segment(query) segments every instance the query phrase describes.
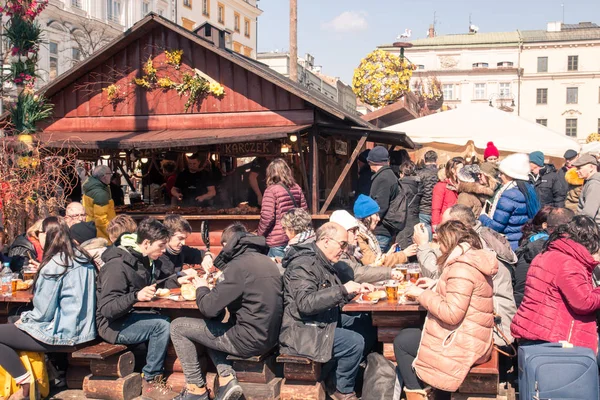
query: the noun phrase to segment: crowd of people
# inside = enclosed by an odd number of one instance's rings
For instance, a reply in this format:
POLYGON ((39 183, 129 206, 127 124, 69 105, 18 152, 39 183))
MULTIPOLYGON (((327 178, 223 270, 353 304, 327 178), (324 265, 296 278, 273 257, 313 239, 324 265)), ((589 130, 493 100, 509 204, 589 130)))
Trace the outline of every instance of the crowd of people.
MULTIPOLYGON (((433 389, 456 392, 473 365, 487 361, 495 349, 563 341, 598 351, 598 329, 595 312, 600 309, 600 274, 597 269, 600 259, 600 176, 595 156, 568 151, 562 169, 546 164, 543 153, 513 154, 502 159, 491 142, 481 164, 454 156, 439 170, 435 151, 426 152, 419 168, 403 151, 390 153, 381 145, 360 154, 354 209, 333 211, 328 222, 315 229, 303 193, 284 159, 270 161, 257 187, 257 199, 262 205, 258 232, 249 232, 243 224, 235 223, 223 230, 219 255, 185 245, 193 229, 181 215, 167 215, 162 222, 148 217, 137 224, 128 214, 115 215, 110 188, 112 170, 99 165, 83 185, 83 201, 70 203, 63 216, 40 220, 10 244, 6 256, 12 271, 36 270, 32 308, 0 327, 0 364, 21 387, 10 399, 26 399, 35 388, 31 375, 19 358, 18 351, 54 352, 99 338, 107 342, 129 345, 148 343, 143 375, 143 397, 153 399, 208 400, 208 392, 198 350, 203 348, 216 368, 219 382, 216 399, 238 399, 244 394, 227 355, 246 357, 261 355, 278 345, 281 354, 303 356, 323 364, 322 375, 333 400, 357 400, 357 376, 367 354, 376 350, 376 334, 368 313, 344 313, 341 308, 360 293, 374 291, 378 281, 407 279, 394 265, 418 262, 422 276, 405 293, 428 311, 424 327, 403 329, 394 340, 394 351, 407 400, 427 399, 433 389), (135 303, 152 301, 160 288, 176 288, 186 284, 194 285, 198 316, 170 320, 161 314, 136 310, 135 303), (183 393, 176 394, 163 384, 164 361, 171 340, 187 379, 183 393), (201 265, 200 270, 183 268, 187 265, 201 265)), ((172 196, 205 201, 215 196, 213 188, 199 177, 204 189, 191 188, 180 176, 170 181, 172 196)), ((194 175, 195 158, 189 159, 189 173, 194 175)))

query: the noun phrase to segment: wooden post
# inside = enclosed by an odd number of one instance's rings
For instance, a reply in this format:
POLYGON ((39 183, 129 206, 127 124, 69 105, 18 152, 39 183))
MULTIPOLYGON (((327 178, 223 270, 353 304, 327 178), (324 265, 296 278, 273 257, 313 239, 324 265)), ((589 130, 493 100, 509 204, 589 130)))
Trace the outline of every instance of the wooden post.
MULTIPOLYGON (((297 147, 297 154, 299 158, 301 172, 302 174, 304 190, 307 195, 310 193, 309 182, 308 176, 305 163, 304 154, 303 156, 302 141, 300 135, 298 135, 298 141, 295 143, 297 147)), ((312 199, 308 199, 309 203, 312 199)))
POLYGON ((298 69, 297 28, 297 0, 290 0, 290 67, 289 76, 291 80, 296 82, 298 79, 298 69))
POLYGON ((120 161, 116 163, 118 167, 125 179, 129 186, 130 186, 131 190, 135 191, 135 188, 127 173, 125 171, 120 161))
POLYGON ((358 142, 353 152, 343 170, 341 174, 338 178, 334 186, 319 213, 320 214, 324 214, 333 200, 349 171, 352 166, 360 153, 360 151, 366 142, 369 134, 365 132, 361 138, 358 142))
POLYGON ((319 205, 319 174, 318 139, 318 127, 314 127, 310 132, 309 141, 310 139, 310 148, 309 152, 310 158, 311 186, 311 190, 310 194, 311 198, 311 214, 317 214, 319 205))

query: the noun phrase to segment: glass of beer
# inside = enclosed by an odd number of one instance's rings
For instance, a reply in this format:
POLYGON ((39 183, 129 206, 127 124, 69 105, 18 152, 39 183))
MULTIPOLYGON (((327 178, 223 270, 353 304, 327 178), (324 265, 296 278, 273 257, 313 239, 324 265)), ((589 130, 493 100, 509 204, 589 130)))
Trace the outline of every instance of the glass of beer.
POLYGON ((12 274, 11 285, 11 289, 12 293, 16 293, 17 291, 17 285, 20 280, 18 277, 18 274, 14 273, 12 274))
POLYGON ((409 278, 411 283, 416 283, 420 277, 420 268, 412 268, 408 270, 409 278))
POLYGON ((388 300, 397 300, 398 296, 398 285, 395 280, 390 280, 386 282, 385 287, 386 292, 388 300))
POLYGON ((34 279, 36 273, 35 270, 23 270, 23 280, 30 280, 34 279))

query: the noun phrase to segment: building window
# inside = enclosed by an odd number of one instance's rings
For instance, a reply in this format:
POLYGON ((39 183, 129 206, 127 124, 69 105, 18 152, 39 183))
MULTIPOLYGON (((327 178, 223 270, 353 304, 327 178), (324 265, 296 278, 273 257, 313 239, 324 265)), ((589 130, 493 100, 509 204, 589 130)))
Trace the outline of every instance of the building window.
POLYGON ((184 17, 182 17, 182 25, 185 29, 192 30, 194 30, 193 29, 195 25, 195 21, 190 20, 184 17))
POLYGON ((536 102, 536 104, 547 104, 548 98, 548 89, 546 88, 542 89, 537 89, 536 102))
POLYGON ((479 62, 477 63, 473 63, 473 68, 488 68, 489 66, 489 64, 484 62, 479 62))
POLYGON ((423 65, 417 65, 417 69, 420 70, 424 70, 425 68, 425 66, 423 65))
POLYGON ((246 57, 251 57, 252 55, 252 48, 246 47, 244 47, 244 51, 243 52, 246 57))
POLYGON ((577 137, 577 120, 576 118, 574 119, 566 119, 566 135, 570 137, 577 137))
POLYGON ((183 5, 186 7, 191 9, 192 7, 192 0, 183 0, 183 5))
POLYGON ((442 85, 443 95, 445 100, 453 100, 454 98, 454 85, 452 84, 444 84, 442 85))
POLYGON ((577 104, 578 102, 578 88, 576 87, 569 87, 571 88, 567 88, 567 98, 566 103, 569 104, 577 104))
POLYGON ((504 61, 502 62, 497 63, 497 67, 502 68, 506 68, 515 66, 513 62, 504 61))
POLYGON ((537 72, 548 72, 548 57, 538 57, 537 62, 537 72))
POLYGON ((225 24, 225 7, 222 3, 218 3, 218 22, 222 24, 225 24))
POLYGON ((163 16, 164 12, 164 10, 162 9, 158 9, 157 12, 159 16, 163 16))
POLYGON ((234 31, 238 33, 240 33, 240 14, 236 12, 234 14, 234 31))
POLYGON ((205 16, 210 17, 210 0, 202 0, 202 14, 205 16))
POLYGON ((568 56, 568 71, 577 71, 578 69, 578 56, 568 56))
POLYGON ((72 59, 75 61, 80 61, 81 59, 81 53, 79 48, 72 48, 72 59))
POLYGON ((233 41, 233 50, 238 53, 241 53, 242 51, 242 47, 241 43, 233 41))
POLYGON ((246 18, 244 18, 244 35, 249 38, 250 36, 250 20, 246 18))
POLYGON ((475 88, 474 99, 477 100, 482 100, 486 99, 486 84, 484 83, 477 83, 479 84, 475 84, 475 88))
POLYGON ((120 0, 107 0, 107 18, 108 20, 116 23, 120 23, 121 17, 120 19, 121 13, 121 4, 120 0))
POLYGON ((600 133, 600 117, 598 120, 598 128, 597 132, 600 133))
POLYGON ((538 123, 539 124, 547 127, 547 119, 536 119, 536 123, 538 123))
POLYGON ((82 0, 71 0, 71 6, 77 8, 81 9, 82 7, 82 0))
POLYGON ((511 84, 509 83, 500 83, 499 86, 499 94, 500 98, 504 99, 506 98, 510 98, 511 94, 511 90, 510 88, 511 84))
POLYGON ((144 1, 142 4, 142 12, 144 16, 150 12, 150 5, 148 1, 144 1))
POLYGON ((49 42, 49 79, 51 80, 55 79, 58 75, 58 43, 56 42, 49 42))

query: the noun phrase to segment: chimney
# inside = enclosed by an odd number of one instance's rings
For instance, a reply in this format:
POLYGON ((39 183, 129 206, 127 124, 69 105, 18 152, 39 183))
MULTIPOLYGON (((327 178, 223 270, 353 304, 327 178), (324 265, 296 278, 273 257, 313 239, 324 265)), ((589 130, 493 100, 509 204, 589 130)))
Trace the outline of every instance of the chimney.
POLYGON ((432 38, 436 36, 435 33, 435 28, 433 24, 431 25, 430 26, 428 32, 428 38, 432 38))
POLYGON ((556 22, 549 22, 547 25, 547 32, 560 32, 562 28, 562 22, 558 21, 556 22))

